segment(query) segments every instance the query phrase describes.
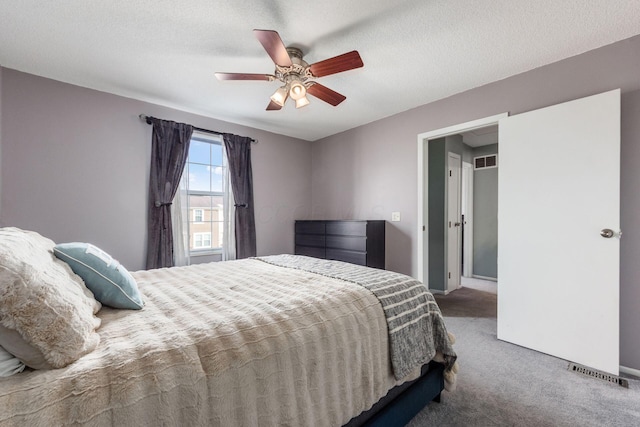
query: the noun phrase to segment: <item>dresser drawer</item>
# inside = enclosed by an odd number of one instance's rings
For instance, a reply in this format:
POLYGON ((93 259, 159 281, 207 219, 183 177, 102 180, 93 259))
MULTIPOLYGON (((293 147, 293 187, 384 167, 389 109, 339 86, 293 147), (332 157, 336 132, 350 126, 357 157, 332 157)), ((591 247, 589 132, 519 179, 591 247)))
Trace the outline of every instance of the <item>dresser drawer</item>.
POLYGON ((366 253, 362 252, 353 251, 338 249, 326 248, 326 258, 328 259, 342 261, 355 264, 362 265, 366 265, 366 253))
POLYGON ((326 247, 331 248, 365 252, 367 249, 367 238, 359 236, 348 236, 326 235, 326 247))
POLYGON ((337 260, 355 264, 384 269, 385 265, 385 220, 295 220, 295 254, 337 260))
POLYGON ((295 245, 305 246, 324 247, 325 245, 325 235, 309 234, 295 234, 295 245))
POLYGON ((306 234, 318 234, 325 235, 325 223, 322 221, 295 221, 295 233, 306 234))
POLYGON ((299 246, 295 246, 295 255, 302 255, 319 258, 324 259, 325 257, 325 247, 315 247, 299 246))
POLYGON ((340 221, 338 222, 326 222, 326 234, 331 235, 338 235, 361 236, 367 236, 367 223, 364 221, 340 221))

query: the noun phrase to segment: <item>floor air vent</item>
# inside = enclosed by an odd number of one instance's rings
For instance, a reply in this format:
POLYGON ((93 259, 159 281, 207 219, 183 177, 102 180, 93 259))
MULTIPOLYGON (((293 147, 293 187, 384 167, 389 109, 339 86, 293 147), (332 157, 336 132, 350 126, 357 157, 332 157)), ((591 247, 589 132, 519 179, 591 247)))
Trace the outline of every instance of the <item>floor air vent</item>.
POLYGON ((622 386, 622 387, 629 388, 629 385, 627 380, 618 376, 613 375, 606 373, 574 363, 569 363, 568 370, 575 372, 591 377, 599 379, 622 386))

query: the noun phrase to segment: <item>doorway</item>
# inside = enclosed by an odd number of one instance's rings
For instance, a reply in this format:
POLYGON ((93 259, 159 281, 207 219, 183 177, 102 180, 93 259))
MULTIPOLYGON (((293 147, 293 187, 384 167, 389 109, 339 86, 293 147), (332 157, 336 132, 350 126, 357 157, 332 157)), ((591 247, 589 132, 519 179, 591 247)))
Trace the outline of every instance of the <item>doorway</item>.
POLYGON ((442 291, 447 294, 463 286, 472 287, 478 284, 479 280, 492 282, 487 286, 496 294, 498 235, 497 229, 498 193, 498 126, 491 126, 441 138, 433 139, 428 141, 429 165, 433 170, 428 172, 429 183, 427 190, 427 196, 431 203, 428 209, 429 219, 428 231, 430 235, 429 273, 428 282, 431 289, 437 292, 442 291), (444 234, 442 240, 438 228, 442 226, 439 217, 444 214, 444 234), (442 274, 438 271, 440 258, 447 265, 442 274), (439 168, 441 163, 446 163, 446 168, 441 172, 439 168), (444 287, 439 286, 443 277, 446 283, 444 287), (439 179, 440 172, 445 174, 444 180, 439 179), (445 204, 441 206, 437 202, 444 199, 445 204), (474 179, 478 184, 473 185, 474 179))
POLYGON ((476 275, 481 279, 497 279, 497 170, 493 164, 491 173, 495 181, 493 190, 495 195, 481 200, 480 211, 484 212, 487 205, 493 202, 492 230, 487 233, 494 237, 487 240, 484 223, 478 228, 473 195, 477 186, 474 180, 474 158, 492 153, 497 155, 497 125, 499 120, 509 115, 506 113, 419 135, 419 188, 418 201, 420 223, 418 237, 418 279, 426 283, 432 292, 446 294, 460 286, 460 276, 469 277, 476 275), (433 195, 434 187, 438 192, 440 176, 447 174, 447 179, 442 182, 443 196, 433 195), (453 193, 447 190, 449 178, 458 182, 453 193), (473 247, 483 247, 491 239, 491 244, 476 256, 473 247), (455 157, 449 157, 449 153, 457 154, 457 168, 448 168, 455 157), (490 264, 490 268, 474 272, 477 267, 490 264), (439 204, 446 201, 446 206, 439 210, 439 204), (449 177, 455 170, 459 178, 449 177), (483 149, 492 145, 494 151, 483 149), (485 232, 477 238, 478 230, 485 232), (452 199, 457 199, 457 210, 452 199), (456 248, 455 241, 459 242, 456 248))

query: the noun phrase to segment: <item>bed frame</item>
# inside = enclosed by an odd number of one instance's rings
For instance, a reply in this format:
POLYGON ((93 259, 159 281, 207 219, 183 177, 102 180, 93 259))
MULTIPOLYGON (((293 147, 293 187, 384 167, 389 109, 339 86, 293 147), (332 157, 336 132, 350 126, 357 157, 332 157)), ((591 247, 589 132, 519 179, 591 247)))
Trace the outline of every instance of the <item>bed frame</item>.
POLYGON ((432 401, 440 402, 441 392, 444 388, 444 379, 443 375, 444 365, 433 361, 422 367, 421 376, 417 379, 397 386, 392 389, 370 409, 353 418, 343 427, 387 427, 404 426, 427 405, 432 401))

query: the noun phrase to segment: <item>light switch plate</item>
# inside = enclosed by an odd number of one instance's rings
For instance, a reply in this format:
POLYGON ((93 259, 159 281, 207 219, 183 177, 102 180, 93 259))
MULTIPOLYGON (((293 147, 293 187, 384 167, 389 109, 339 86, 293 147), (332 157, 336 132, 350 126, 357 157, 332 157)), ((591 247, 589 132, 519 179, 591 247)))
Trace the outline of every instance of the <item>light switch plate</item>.
POLYGON ((391 221, 393 222, 397 222, 401 221, 401 216, 400 212, 392 212, 391 217, 391 221))

